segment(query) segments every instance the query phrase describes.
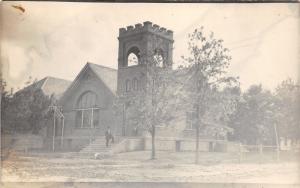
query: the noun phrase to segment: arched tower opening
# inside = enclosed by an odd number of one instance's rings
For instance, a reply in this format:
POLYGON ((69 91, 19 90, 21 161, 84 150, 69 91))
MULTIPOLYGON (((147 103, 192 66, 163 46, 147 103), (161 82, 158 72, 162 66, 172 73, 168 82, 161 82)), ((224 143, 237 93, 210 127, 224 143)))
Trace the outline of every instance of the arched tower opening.
POLYGON ((140 51, 137 47, 133 47, 129 49, 127 53, 127 61, 125 61, 125 65, 124 65, 125 67, 130 66, 136 65, 140 64, 140 51))
POLYGON ((155 65, 159 67, 165 67, 168 66, 164 63, 166 63, 164 60, 164 54, 162 49, 155 49, 154 51, 153 60, 155 65))

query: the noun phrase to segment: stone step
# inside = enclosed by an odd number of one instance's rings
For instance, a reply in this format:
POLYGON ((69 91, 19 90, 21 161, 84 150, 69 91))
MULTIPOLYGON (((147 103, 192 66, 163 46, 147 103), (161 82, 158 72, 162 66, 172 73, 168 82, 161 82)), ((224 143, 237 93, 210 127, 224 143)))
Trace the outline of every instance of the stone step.
POLYGON ((111 148, 111 146, 108 146, 108 147, 105 145, 90 145, 84 148, 111 148))
POLYGON ((80 151, 93 150, 111 150, 111 148, 85 148, 80 151))
POLYGON ((89 148, 85 148, 81 150, 88 149, 99 149, 106 150, 104 149, 109 149, 111 148, 101 147, 87 147, 89 148))
POLYGON ((100 142, 98 143, 93 142, 90 144, 95 145, 106 145, 106 143, 105 142, 101 143, 100 142))
MULTIPOLYGON (((105 147, 106 147, 106 144, 102 145, 92 144, 91 144, 86 147, 92 146, 105 147)), ((111 146, 111 144, 108 145, 111 146)))
MULTIPOLYGON (((106 147, 106 144, 102 145, 92 144, 91 144, 86 147, 93 146, 106 147)), ((109 147, 111 145, 110 143, 109 147)))
MULTIPOLYGON (((109 144, 109 147, 106 147, 106 142, 104 138, 98 138, 82 149, 81 148, 80 153, 108 153, 110 152, 112 147, 112 143, 109 144)), ((114 145, 118 143, 118 142, 122 140, 123 139, 117 138, 113 144, 114 145)))
POLYGON ((83 148, 80 152, 89 151, 107 151, 111 150, 111 147, 108 148, 104 147, 85 147, 87 148, 83 148))
POLYGON ((86 148, 80 151, 85 151, 90 150, 88 151, 96 150, 100 151, 101 150, 105 151, 108 150, 112 150, 109 148, 110 149, 102 148, 86 148))
POLYGON ((104 152, 99 155, 100 156, 95 156, 95 153, 93 152, 70 152, 62 154, 62 157, 67 158, 85 158, 94 159, 105 158, 111 156, 111 154, 107 152, 104 152))

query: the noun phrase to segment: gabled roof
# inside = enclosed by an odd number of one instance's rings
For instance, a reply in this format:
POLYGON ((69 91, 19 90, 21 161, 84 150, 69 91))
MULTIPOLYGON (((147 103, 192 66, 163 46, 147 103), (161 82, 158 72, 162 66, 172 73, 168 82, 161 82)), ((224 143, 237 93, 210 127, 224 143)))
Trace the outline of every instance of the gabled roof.
POLYGON ((104 83, 111 91, 111 92, 115 94, 117 89, 117 70, 112 68, 107 67, 100 65, 88 62, 87 64, 92 70, 104 83))
POLYGON ((72 83, 68 88, 61 99, 62 102, 68 95, 69 91, 70 91, 78 84, 81 77, 86 71, 91 70, 97 77, 97 78, 101 80, 105 85, 114 95, 116 94, 117 86, 117 70, 112 68, 107 67, 100 65, 88 62, 82 69, 72 83))
POLYGON ((69 86, 71 83, 71 81, 66 80, 59 78, 52 77, 48 76, 24 88, 19 91, 17 92, 19 92, 30 89, 33 90, 42 90, 45 95, 50 96, 53 94, 56 99, 59 99, 63 94, 69 86))
POLYGON ((54 95, 57 99, 61 97, 66 90, 70 85, 72 82, 68 80, 52 77, 46 77, 44 83, 41 88, 44 93, 44 94, 49 95, 54 94, 54 95))

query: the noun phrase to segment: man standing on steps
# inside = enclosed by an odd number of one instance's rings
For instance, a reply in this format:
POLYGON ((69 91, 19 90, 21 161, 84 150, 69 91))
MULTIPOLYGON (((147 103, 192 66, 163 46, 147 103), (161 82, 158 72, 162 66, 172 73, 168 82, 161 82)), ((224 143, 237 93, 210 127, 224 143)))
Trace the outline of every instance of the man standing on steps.
POLYGON ((106 145, 107 148, 109 146, 109 142, 111 138, 112 139, 112 143, 114 143, 113 135, 112 134, 109 125, 105 133, 106 145))

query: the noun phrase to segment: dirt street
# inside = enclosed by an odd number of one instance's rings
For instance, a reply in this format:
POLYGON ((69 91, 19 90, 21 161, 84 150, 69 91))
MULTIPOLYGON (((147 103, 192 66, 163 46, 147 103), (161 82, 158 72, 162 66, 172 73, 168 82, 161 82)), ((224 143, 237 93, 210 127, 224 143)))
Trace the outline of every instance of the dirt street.
POLYGON ((110 158, 99 160, 92 159, 66 158, 49 157, 15 156, 2 162, 2 181, 5 182, 97 182, 113 182, 117 181, 126 182, 197 182, 252 183, 300 183, 299 172, 299 164, 295 161, 283 161, 279 163, 275 161, 268 162, 245 162, 239 163, 237 158, 234 154, 218 153, 200 153, 201 162, 197 165, 193 164, 194 160, 194 153, 182 153, 158 152, 156 160, 149 160, 150 152, 144 151, 139 152, 133 152, 118 154, 110 158))

